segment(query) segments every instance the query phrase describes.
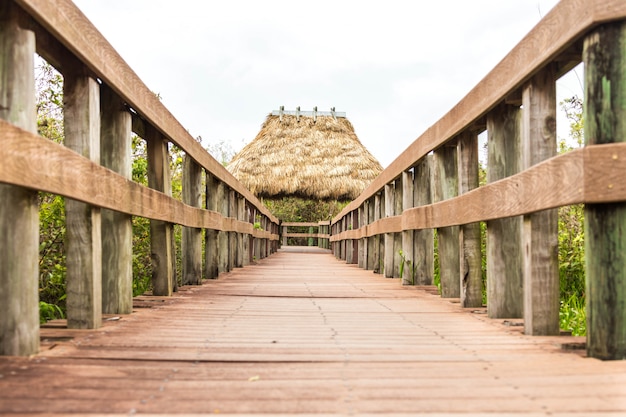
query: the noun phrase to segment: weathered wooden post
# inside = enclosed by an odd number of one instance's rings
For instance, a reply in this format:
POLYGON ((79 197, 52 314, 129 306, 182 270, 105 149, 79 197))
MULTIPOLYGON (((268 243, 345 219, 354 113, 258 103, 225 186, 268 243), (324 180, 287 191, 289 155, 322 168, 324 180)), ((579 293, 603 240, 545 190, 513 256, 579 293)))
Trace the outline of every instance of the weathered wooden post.
MULTIPOLYGON (((378 254, 376 248, 378 245, 375 236, 367 237, 367 260, 366 269, 374 271, 377 270, 378 258, 377 260, 378 254)), ((368 225, 375 221, 375 217, 376 197, 374 196, 367 200, 367 209, 368 213, 367 217, 368 221, 368 225)))
MULTIPOLYGON (((585 248, 587 287, 586 293, 587 307, 587 352, 589 356, 602 359, 626 359, 626 203, 585 204, 585 248)), ((587 145, 626 142, 626 20, 600 26, 585 39, 583 57, 585 65, 585 96, 584 100, 585 134, 587 145)), ((614 185, 608 183, 604 185, 609 189, 614 185)), ((615 157, 605 163, 614 163, 615 157)))
MULTIPOLYGON (((200 285, 202 282, 202 229, 198 228, 183 227, 181 244, 182 254, 182 285, 200 285)), ((183 203, 193 207, 202 208, 202 167, 188 155, 185 155, 183 162, 183 173, 182 196, 183 203)))
MULTIPOLYGON (((109 314, 130 314, 132 310, 132 298, 133 294, 132 283, 132 217, 128 215, 110 210, 102 209, 101 213, 102 223, 102 312, 109 314)), ((101 164, 128 179, 132 179, 131 142, 132 124, 131 115, 125 107, 124 102, 107 85, 101 85, 100 91, 101 101, 101 131, 100 152, 101 164)))
MULTIPOLYGON (((395 241, 393 233, 384 233, 384 256, 383 273, 386 278, 392 278, 394 275, 394 249, 395 241)), ((394 216, 395 202, 395 194, 394 183, 389 183, 384 186, 385 208, 385 218, 394 216)))
MULTIPOLYGON (((422 229, 414 231, 414 263, 415 277, 414 281, 416 285, 432 285, 434 281, 434 229, 422 229)), ((414 207, 432 204, 432 169, 433 161, 432 156, 427 156, 420 160, 414 168, 414 182, 413 186, 414 198, 414 207)))
MULTIPOLYGON (((462 307, 482 307, 482 260, 481 243, 480 222, 460 225, 460 260, 460 301, 462 307)), ((458 136, 457 148, 459 179, 459 196, 479 187, 478 137, 475 132, 465 131, 458 136)))
MULTIPOLYGON (((384 238, 381 238, 380 234, 376 234, 373 239, 373 245, 372 258, 373 266, 372 270, 376 273, 381 274, 383 273, 384 263, 384 238)), ((376 193, 374 200, 374 222, 381 219, 382 217, 383 210, 385 206, 384 201, 384 191, 376 193)))
MULTIPOLYGON (((241 241, 242 249, 242 266, 248 266, 252 258, 250 249, 250 245, 251 235, 245 232, 242 236, 242 243, 241 241)), ((247 200, 242 196, 240 196, 239 204, 240 214, 240 220, 249 222, 253 225, 253 221, 251 218, 251 211, 248 204, 247 200)))
MULTIPOLYGON (((152 263, 152 277, 153 295, 162 296, 170 296, 173 290, 174 272, 172 266, 174 256, 171 243, 173 235, 173 226, 166 222, 158 220, 150 220, 151 257, 152 263)), ((168 143, 156 129, 150 125, 146 125, 145 131, 148 159, 148 181, 149 187, 171 196, 171 183, 168 148, 168 143)))
MULTIPOLYGON (((525 333, 531 335, 559 335, 559 290, 558 235, 558 209, 551 209, 524 216, 524 226, 522 232, 524 263, 524 323, 525 333)), ((556 74, 551 65, 535 75, 523 89, 522 98, 523 105, 522 116, 522 138, 523 170, 536 164, 556 155, 556 74)))
MULTIPOLYGON (((71 199, 65 199, 66 218, 67 312, 68 328, 78 328, 83 329, 100 327, 102 318, 102 257, 101 214, 99 209, 71 199)), ((64 74, 64 114, 65 146, 95 162, 100 163, 100 88, 98 82, 87 74, 86 68, 70 68, 64 74)))
MULTIPOLYGON (((366 269, 367 247, 367 242, 366 238, 360 238, 358 241, 358 264, 359 268, 366 269)), ((366 224, 367 220, 366 221, 367 212, 366 207, 364 203, 359 206, 358 211, 358 215, 359 221, 358 228, 362 231, 366 224)))
MULTIPOLYGON (((456 298, 460 297, 460 291, 459 278, 460 274, 459 255, 459 225, 437 229, 441 287, 441 296, 444 298, 456 298)), ((435 170, 434 174, 434 202, 438 202, 458 196, 458 175, 456 149, 456 142, 451 142, 434 151, 435 170)))
MULTIPOLYGON (((218 270, 220 274, 228 271, 229 245, 228 232, 220 230, 218 233, 218 256, 219 260, 218 265, 218 270)), ((217 186, 216 199, 217 197, 218 211, 223 217, 224 223, 225 223, 229 210, 229 192, 225 184, 221 181, 219 181, 217 186)))
MULTIPOLYGON (((415 285, 414 262, 414 230, 404 230, 401 235, 402 237, 402 253, 401 262, 404 262, 404 265, 402 277, 402 285, 415 285)), ((413 169, 403 172, 402 177, 403 192, 402 197, 402 211, 409 209, 414 207, 414 173, 413 169)))
MULTIPOLYGON (((0 355, 11 355, 26 356, 37 353, 39 349, 38 278, 39 220, 37 192, 9 185, 0 184, 0 266, 0 348, 0 355)), ((32 133, 36 132, 36 120, 34 66, 35 38, 33 31, 20 27, 20 18, 18 10, 13 2, 1 2, 0 7, 0 96, 0 118, 32 133)))
MULTIPOLYGON (((235 267, 237 256, 237 232, 233 231, 228 233, 228 271, 232 271, 235 267)), ((232 220, 237 218, 236 193, 233 189, 229 189, 228 194, 228 213, 229 221, 233 224, 232 220)))
MULTIPOLYGON (((509 218, 487 221, 486 261, 487 265, 487 309, 489 318, 521 318, 523 314, 523 258, 521 238, 522 228, 522 216, 509 218)), ((490 112, 487 117, 488 145, 488 157, 487 182, 491 183, 515 174, 520 171, 521 163, 521 111, 519 106, 501 104, 490 112)))
MULTIPOLYGON (((393 273, 393 277, 400 278, 401 276, 400 272, 403 267, 402 240, 402 232, 396 232, 393 234, 394 238, 394 243, 393 254, 394 258, 393 262, 394 266, 393 273)), ((394 180, 394 209, 393 207, 394 216, 398 216, 402 214, 403 208, 403 195, 404 187, 403 189, 402 175, 394 180)))
MULTIPOLYGON (((219 273, 219 255, 218 234, 218 230, 212 229, 206 229, 205 232, 205 274, 204 274, 207 279, 214 279, 218 277, 219 273)), ((218 212, 218 203, 219 203, 217 191, 219 181, 213 174, 208 171, 205 172, 206 190, 206 209, 211 211, 218 212)))

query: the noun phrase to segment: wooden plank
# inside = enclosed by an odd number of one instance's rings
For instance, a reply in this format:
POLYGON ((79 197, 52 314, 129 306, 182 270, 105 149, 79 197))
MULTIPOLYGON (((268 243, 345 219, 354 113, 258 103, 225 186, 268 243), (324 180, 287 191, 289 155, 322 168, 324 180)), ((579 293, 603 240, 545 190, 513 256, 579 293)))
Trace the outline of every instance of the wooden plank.
MULTIPOLYGON (((524 216, 524 225, 522 235, 524 262, 524 326, 526 334, 539 335, 559 335, 559 299, 558 222, 558 210, 552 209, 524 216)), ((557 154, 556 125, 556 94, 555 71, 553 66, 549 66, 534 77, 523 89, 522 134, 523 168, 528 168, 557 154)))
POLYGON ((626 361, 591 361, 579 352, 563 350, 560 345, 584 340, 567 336, 535 338, 521 334, 518 328, 507 326, 430 294, 431 287, 407 287, 338 261, 331 254, 281 252, 253 266, 235 270, 218 280, 206 281, 203 286, 184 287, 157 307, 140 309, 133 316, 110 322, 100 331, 53 330, 45 346, 55 346, 29 358, 0 358, 0 415, 95 415, 159 414, 310 415, 380 414, 385 415, 523 415, 537 417, 547 415, 617 416, 626 412, 626 361))
MULTIPOLYGON (((182 232, 181 248, 182 254, 182 285, 199 285, 202 281, 202 229, 183 227, 182 232)), ((183 162, 183 176, 182 193, 183 203, 193 207, 202 208, 202 169, 189 155, 185 155, 183 162)))
MULTIPOLYGON (((100 209, 75 200, 65 199, 66 223, 66 261, 67 271, 66 298, 68 327, 73 328, 97 328, 101 326, 102 314, 102 245, 100 209)), ((96 80, 84 74, 81 68, 77 68, 74 73, 66 73, 64 80, 64 115, 65 145, 69 148, 96 163, 100 162, 100 103, 99 86, 96 80)))
MULTIPOLYGON (((626 204, 621 202, 613 204, 586 204, 585 209, 585 252, 587 287, 587 352, 589 356, 602 359, 626 359, 626 204)), ((588 145, 605 144, 626 141, 626 119, 624 103, 626 103, 626 55, 623 48, 626 43, 626 23, 622 21, 599 28, 585 39, 584 50, 585 74, 585 137, 588 145)), ((623 182, 623 170, 621 170, 621 182, 614 182, 615 177, 606 177, 594 185, 600 192, 611 192, 616 185, 623 182)), ((608 165, 614 169, 622 156, 616 153, 599 164, 608 165)))
MULTIPOLYGON (((511 217, 487 221, 486 261, 487 265, 487 305, 489 317, 494 318, 521 318, 523 314, 523 276, 522 217, 511 217)), ((512 176, 521 171, 521 111, 518 106, 513 106, 502 104, 491 111, 487 117, 488 143, 488 157, 487 180, 489 186, 498 181, 512 176)), ((510 204, 509 195, 495 194, 499 197, 494 200, 500 205, 510 204)))
MULTIPOLYGON (((150 229, 153 295, 168 296, 172 295, 175 277, 172 267, 172 261, 173 257, 171 241, 173 232, 172 224, 159 220, 150 220, 150 229)), ((151 128, 147 128, 146 134, 148 161, 148 181, 150 188, 163 193, 171 197, 171 184, 168 145, 161 135, 151 128)))
MULTIPOLYGON (((482 263, 480 223, 475 222, 460 226, 459 246, 460 288, 460 301, 462 307, 482 307, 483 303, 482 298, 483 289, 482 276, 482 263)), ((479 182, 478 136, 475 132, 465 131, 458 137, 457 148, 459 180, 459 196, 479 187, 479 182)))
MULTIPOLYGON (((39 214, 37 193, 32 190, 0 183, 0 266, 0 343, 0 355, 14 355, 27 356, 35 353, 39 350, 38 283, 39 214)), ((31 132, 36 132, 34 63, 35 37, 33 32, 20 26, 20 12, 12 2, 1 2, 0 7, 0 78, 0 120, 6 120, 31 132)), ((10 163, 6 155, 0 157, 1 167, 10 163)), ((2 146, 4 146, 4 138, 2 134, 2 146)))
MULTIPOLYGON (((460 289, 459 278, 460 274, 459 255, 459 226, 451 226, 437 229, 439 269, 441 284, 441 295, 445 298, 458 298, 460 295, 460 289)), ((433 198, 435 202, 443 201, 458 196, 458 172, 456 146, 444 146, 434 152, 434 167, 433 198)))
MULTIPOLYGON (((101 228, 102 238, 102 313, 107 314, 128 314, 132 313, 133 279, 132 262, 133 258, 132 227, 132 219, 130 215, 105 209, 101 211, 102 224, 101 228)), ((131 142, 131 116, 125 107, 123 101, 111 90, 105 86, 100 86, 101 106, 101 133, 100 148, 101 164, 128 179, 132 179, 131 142)))

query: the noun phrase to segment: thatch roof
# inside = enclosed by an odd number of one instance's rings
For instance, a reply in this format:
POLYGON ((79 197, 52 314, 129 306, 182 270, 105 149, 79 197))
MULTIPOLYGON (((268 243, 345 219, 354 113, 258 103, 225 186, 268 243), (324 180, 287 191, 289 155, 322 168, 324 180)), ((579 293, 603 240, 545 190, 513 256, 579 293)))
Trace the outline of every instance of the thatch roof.
POLYGON ((287 115, 278 116, 270 114, 255 139, 241 150, 228 165, 228 170, 257 196, 275 198, 295 196, 307 199, 332 200, 350 200, 356 198, 383 169, 380 164, 360 142, 351 123, 344 117, 320 116, 315 117, 287 115))

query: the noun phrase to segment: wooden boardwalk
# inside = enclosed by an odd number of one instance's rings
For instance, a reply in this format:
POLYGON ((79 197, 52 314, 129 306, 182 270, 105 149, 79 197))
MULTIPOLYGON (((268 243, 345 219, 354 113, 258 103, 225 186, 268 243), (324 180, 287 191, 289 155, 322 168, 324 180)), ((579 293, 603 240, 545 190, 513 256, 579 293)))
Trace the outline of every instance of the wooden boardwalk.
POLYGON ((387 279, 336 260, 331 254, 282 251, 252 266, 236 270, 199 287, 184 287, 172 298, 140 297, 135 300, 135 314, 109 319, 101 330, 77 331, 52 326, 42 329, 42 352, 31 358, 0 357, 0 415, 113 414, 268 414, 411 415, 538 415, 626 416, 626 361, 604 362, 584 357, 584 351, 563 349, 563 344, 581 342, 577 337, 526 337, 515 323, 488 319, 482 310, 465 310, 432 294, 432 288, 401 287, 397 279, 387 279))

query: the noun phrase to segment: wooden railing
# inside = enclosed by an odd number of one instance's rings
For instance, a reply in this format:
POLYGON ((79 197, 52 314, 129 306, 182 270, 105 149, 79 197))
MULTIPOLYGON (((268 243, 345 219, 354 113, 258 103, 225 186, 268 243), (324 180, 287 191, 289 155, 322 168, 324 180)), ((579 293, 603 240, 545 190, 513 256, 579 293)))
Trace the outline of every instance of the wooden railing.
POLYGON ((175 283, 172 250, 174 224, 182 225, 182 284, 199 284, 202 278, 215 278, 219 273, 248 264, 252 259, 266 257, 278 248, 278 220, 186 131, 70 0, 9 0, 0 2, 0 126, 0 355, 26 355, 37 353, 39 344, 38 285, 38 190, 66 196, 67 260, 67 322, 69 328, 95 328, 100 327, 103 313, 124 314, 132 311, 132 240, 131 215, 151 219, 151 241, 154 295, 171 295, 175 283), (36 51, 64 76, 64 147, 36 135, 34 56, 36 51), (149 189, 131 181, 131 131, 147 141, 149 189), (172 142, 185 152, 182 202, 171 197, 168 146, 172 142), (206 201, 202 201, 203 174, 206 187, 206 201), (202 229, 205 233, 205 253, 203 266, 202 229))
POLYGON ((626 146, 626 126, 626 3, 622 0, 563 0, 463 99, 442 118, 412 143, 361 195, 333 219, 331 240, 335 256, 391 277, 398 277, 402 267, 404 284, 432 284, 434 273, 434 233, 436 229, 442 297, 459 298, 464 307, 482 306, 481 245, 480 222, 486 222, 487 314, 494 318, 524 318, 525 334, 559 335, 559 276, 556 208, 585 202, 586 275, 587 281, 587 351, 590 356, 607 359, 626 358, 626 146), (556 156, 556 79, 582 61, 585 66, 585 148, 556 156), (488 138, 487 185, 478 187, 478 134, 486 130, 488 138))
POLYGON ((330 221, 321 221, 319 222, 283 222, 280 224, 281 228, 282 246, 289 246, 289 238, 293 238, 312 239, 316 240, 315 245, 320 248, 327 249, 330 247, 330 221), (306 232, 298 232, 290 231, 289 228, 295 228, 299 229, 302 228, 313 229, 306 232))

